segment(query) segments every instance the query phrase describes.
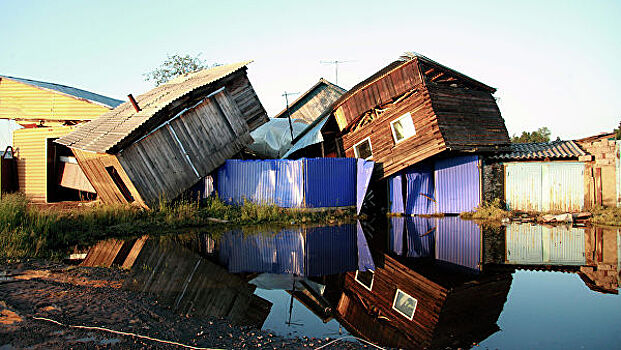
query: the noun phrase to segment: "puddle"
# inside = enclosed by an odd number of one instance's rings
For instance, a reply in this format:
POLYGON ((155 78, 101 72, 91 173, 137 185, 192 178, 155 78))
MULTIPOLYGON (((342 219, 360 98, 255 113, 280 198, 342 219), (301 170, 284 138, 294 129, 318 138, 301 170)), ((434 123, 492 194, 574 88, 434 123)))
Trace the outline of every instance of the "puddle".
POLYGON ((413 218, 393 217, 382 223, 359 223, 336 226, 293 228, 249 234, 239 230, 232 230, 213 238, 206 234, 191 234, 104 241, 91 248, 83 263, 92 266, 122 266, 131 270, 122 288, 151 294, 180 313, 192 317, 222 317, 239 324, 255 326, 285 337, 303 336, 320 338, 353 335, 383 346, 407 348, 469 348, 477 345, 484 348, 607 348, 620 342, 621 299, 618 295, 621 266, 621 235, 617 229, 557 227, 523 224, 491 228, 457 218, 413 218))

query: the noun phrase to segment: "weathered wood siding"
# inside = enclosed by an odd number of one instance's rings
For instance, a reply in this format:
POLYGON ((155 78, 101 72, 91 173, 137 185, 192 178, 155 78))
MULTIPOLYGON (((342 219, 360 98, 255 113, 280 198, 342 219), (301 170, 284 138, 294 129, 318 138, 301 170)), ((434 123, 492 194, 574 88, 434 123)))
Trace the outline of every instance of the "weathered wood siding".
POLYGON ((429 95, 426 90, 421 89, 389 109, 368 124, 360 127, 356 130, 342 135, 343 145, 347 157, 355 157, 353 146, 369 136, 374 160, 383 167, 383 177, 388 176, 411 165, 441 152, 446 149, 436 118, 433 111, 429 95), (397 144, 393 138, 390 122, 408 112, 411 114, 417 134, 397 144))
POLYGON ((447 147, 451 150, 475 150, 479 151, 494 150, 500 146, 506 146, 509 142, 509 136, 499 109, 493 96, 488 92, 455 87, 427 84, 427 89, 439 127, 447 147))
POLYGON ((431 340, 437 323, 439 319, 441 309, 447 295, 447 289, 435 283, 384 254, 385 260, 384 266, 376 269, 371 292, 355 280, 355 272, 346 273, 343 293, 337 307, 338 319, 343 319, 361 335, 377 337, 385 342, 384 344, 393 347, 424 348, 431 340), (397 288, 418 300, 414 315, 411 321, 392 308, 393 302, 397 288), (387 327, 380 327, 385 330, 379 332, 369 331, 378 328, 381 323, 387 323, 387 327), (368 315, 374 313, 387 318, 381 321, 368 315), (389 333, 381 334, 389 329, 393 329, 389 333), (365 304, 366 308, 360 304, 360 300, 365 304))
POLYGON ((66 120, 91 120, 110 110, 110 108, 85 100, 29 85, 6 78, 0 78, 0 118, 14 119, 53 120, 63 121, 66 120))
POLYGON ((99 199, 106 203, 128 203, 121 191, 110 176, 106 169, 108 167, 113 167, 118 173, 123 182, 127 187, 135 201, 141 205, 145 205, 142 198, 119 162, 116 156, 108 154, 101 154, 83 151, 76 149, 72 149, 78 163, 96 191, 99 199))
POLYGON ((224 163, 229 158, 240 151, 252 140, 241 112, 226 91, 222 91, 170 122, 169 126, 164 126, 118 154, 119 161, 143 199, 149 205, 156 203, 161 199, 173 199, 224 163), (188 152, 189 162, 183 151, 188 152), (183 149, 179 146, 179 142, 183 145, 183 149), (192 166, 198 171, 198 176, 192 166))
MULTIPOLYGON (((344 90, 340 91, 333 87, 324 83, 319 83, 314 89, 290 106, 289 110, 291 114, 291 119, 298 119, 310 124, 318 118, 322 114, 342 95, 344 90)), ((277 118, 288 118, 288 114, 286 110, 278 114, 277 118)))
POLYGON ((225 86, 230 96, 235 102, 249 127, 251 131, 269 121, 269 118, 248 78, 245 69, 243 71, 235 74, 231 79, 227 79, 225 86))
POLYGON ((61 137, 72 131, 73 127, 49 127, 47 128, 27 128, 15 130, 13 134, 13 145, 17 159, 17 167, 19 190, 32 200, 45 202, 48 201, 48 169, 48 139, 53 139, 61 137))

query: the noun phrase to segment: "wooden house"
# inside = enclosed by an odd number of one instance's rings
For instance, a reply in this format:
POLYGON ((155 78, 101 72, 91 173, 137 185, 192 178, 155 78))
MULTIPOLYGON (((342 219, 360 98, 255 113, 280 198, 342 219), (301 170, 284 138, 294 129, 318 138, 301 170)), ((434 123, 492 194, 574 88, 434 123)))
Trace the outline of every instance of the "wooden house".
POLYGON ((346 90, 322 78, 318 82, 305 92, 289 105, 289 110, 284 109, 273 118, 288 118, 290 112, 292 119, 304 121, 307 124, 311 124, 329 108, 339 98, 346 92, 346 90))
POLYGON ((497 321, 506 301, 512 280, 510 272, 484 274, 480 276, 459 275, 452 272, 444 274, 438 273, 437 267, 426 269, 418 264, 416 268, 403 263, 388 255, 383 255, 382 261, 376 261, 377 269, 373 272, 349 272, 344 276, 343 291, 334 310, 336 319, 352 334, 383 346, 398 348, 449 348, 468 347, 483 340, 499 330, 497 321))
POLYGON ((247 77, 246 67, 250 62, 232 64, 219 66, 178 77, 132 100, 121 105, 99 118, 83 125, 70 134, 55 141, 72 149, 79 164, 102 200, 107 203, 136 203, 148 207, 162 200, 174 199, 252 142, 250 131, 268 121, 267 115, 247 77))
POLYGON ((333 104, 333 116, 337 130, 322 127, 322 135, 332 133, 331 139, 342 156, 372 159, 382 166, 382 179, 416 163, 436 155, 452 152, 451 154, 495 151, 510 144, 509 136, 493 94, 495 89, 421 55, 408 53, 357 85, 342 96, 333 104))
POLYGON ((72 131, 74 126, 94 119, 122 103, 122 101, 64 85, 0 75, 0 119, 13 120, 25 128, 13 131, 13 146, 17 163, 18 183, 20 191, 32 200, 45 202, 80 198, 80 191, 95 192, 75 161, 71 151, 66 147, 52 142, 56 139, 66 135, 72 131))

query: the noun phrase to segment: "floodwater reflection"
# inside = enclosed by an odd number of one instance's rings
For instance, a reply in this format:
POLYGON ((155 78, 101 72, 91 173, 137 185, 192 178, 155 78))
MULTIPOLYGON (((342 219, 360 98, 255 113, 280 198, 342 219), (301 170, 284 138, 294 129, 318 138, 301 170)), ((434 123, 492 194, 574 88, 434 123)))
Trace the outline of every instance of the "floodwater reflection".
POLYGON ((550 348, 568 348, 576 344, 609 346, 621 340, 618 332, 598 327, 596 322, 578 325, 567 318, 566 311, 580 303, 591 305, 596 316, 616 325, 621 323, 618 292, 621 266, 621 235, 617 229, 557 227, 512 224, 508 226, 486 227, 458 218, 391 217, 384 223, 361 223, 322 227, 297 227, 262 231, 251 235, 238 228, 216 236, 200 234, 104 241, 91 248, 82 265, 99 266, 121 265, 131 270, 123 288, 152 294, 180 312, 194 317, 211 316, 226 318, 238 323, 262 327, 284 336, 335 337, 349 333, 382 346, 409 348, 468 348, 476 344, 502 348, 535 347, 541 343, 550 348), (528 343, 525 325, 532 324, 532 318, 548 321, 539 323, 538 339, 528 343), (557 294, 552 302, 548 293, 540 289, 544 284, 557 294), (582 336, 586 329, 600 335, 597 339, 582 336), (565 336, 556 341, 549 340, 561 328, 565 336), (534 314, 523 315, 526 308, 534 314))

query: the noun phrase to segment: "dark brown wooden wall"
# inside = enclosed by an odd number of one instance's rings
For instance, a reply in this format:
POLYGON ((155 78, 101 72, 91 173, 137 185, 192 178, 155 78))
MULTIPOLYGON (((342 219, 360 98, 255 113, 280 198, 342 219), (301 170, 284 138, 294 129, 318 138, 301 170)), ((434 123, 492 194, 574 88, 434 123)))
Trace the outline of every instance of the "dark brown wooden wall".
POLYGON ((169 127, 165 126, 127 148, 117 156, 120 163, 147 205, 153 205, 161 199, 172 200, 218 167, 252 141, 248 127, 241 112, 226 90, 224 90, 173 120, 169 127), (175 133, 199 174, 198 177, 177 142, 175 133))
POLYGON ((377 333, 373 323, 366 324, 360 323, 369 317, 360 317, 360 309, 352 304, 362 302, 366 304, 368 308, 377 308, 380 315, 385 317, 389 320, 373 320, 377 322, 389 323, 391 328, 400 330, 404 334, 408 334, 413 342, 409 347, 421 348, 428 344, 431 340, 434 330, 439 319, 441 309, 447 294, 446 289, 408 268, 385 254, 385 263, 383 267, 378 267, 375 272, 374 283, 370 292, 355 280, 355 272, 346 273, 344 289, 357 297, 341 297, 337 311, 341 317, 347 321, 352 327, 356 327, 356 332, 370 339, 383 336, 377 333), (414 297, 418 301, 413 320, 408 319, 392 309, 393 301, 397 288, 414 297))
POLYGON ((506 146, 510 142, 508 133, 499 109, 493 96, 489 92, 453 87, 430 84, 426 86, 436 117, 445 142, 448 148, 452 150, 494 150, 496 146, 506 146))
POLYGON ((105 203, 127 203, 122 193, 118 188, 108 173, 106 167, 114 167, 129 190, 136 201, 140 204, 144 206, 144 201, 123 169, 116 156, 108 154, 101 154, 83 151, 76 149, 72 149, 73 152, 79 165, 95 189, 99 198, 105 203))
POLYGON ((400 102, 382 114, 370 123, 353 132, 347 133, 342 136, 346 157, 355 157, 353 146, 360 141, 370 136, 370 138, 374 161, 380 163, 383 167, 383 177, 388 176, 411 165, 441 152, 446 149, 436 118, 433 111, 429 95, 425 90, 421 90, 400 102), (416 135, 395 145, 393 138, 390 123, 408 111, 411 114, 416 131, 416 135))

